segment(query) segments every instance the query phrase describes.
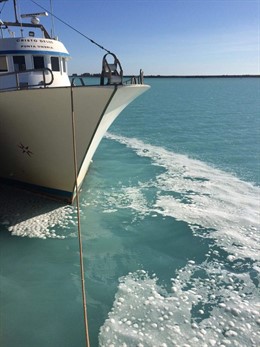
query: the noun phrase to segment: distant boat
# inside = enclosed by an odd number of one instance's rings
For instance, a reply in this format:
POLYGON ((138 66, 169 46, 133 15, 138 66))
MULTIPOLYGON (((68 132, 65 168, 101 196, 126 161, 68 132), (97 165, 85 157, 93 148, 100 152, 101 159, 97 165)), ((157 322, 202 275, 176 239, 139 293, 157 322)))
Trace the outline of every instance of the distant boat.
POLYGON ((142 73, 128 84, 124 82, 121 65, 115 54, 108 52, 103 59, 99 85, 85 85, 82 78, 77 87, 69 78, 67 65, 70 55, 62 43, 49 35, 46 29, 39 21, 39 16, 48 13, 37 13, 21 15, 24 20, 31 19, 30 23, 18 20, 16 8, 16 0, 13 0, 15 22, 0 21, 0 177, 2 181, 20 186, 58 199, 71 204, 77 194, 76 184, 80 187, 87 172, 92 158, 103 136, 109 127, 122 110, 138 96, 147 90, 149 86, 143 84, 143 78, 142 73), (19 37, 12 29, 20 32, 19 37), (41 34, 35 37, 35 31, 41 34))

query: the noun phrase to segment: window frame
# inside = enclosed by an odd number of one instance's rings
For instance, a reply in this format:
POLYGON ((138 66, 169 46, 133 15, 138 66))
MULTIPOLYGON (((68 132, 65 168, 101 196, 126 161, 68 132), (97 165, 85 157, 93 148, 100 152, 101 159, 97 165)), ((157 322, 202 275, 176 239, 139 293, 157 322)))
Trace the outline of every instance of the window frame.
POLYGON ((67 61, 65 57, 63 57, 61 58, 62 64, 62 71, 65 73, 67 73, 67 61))

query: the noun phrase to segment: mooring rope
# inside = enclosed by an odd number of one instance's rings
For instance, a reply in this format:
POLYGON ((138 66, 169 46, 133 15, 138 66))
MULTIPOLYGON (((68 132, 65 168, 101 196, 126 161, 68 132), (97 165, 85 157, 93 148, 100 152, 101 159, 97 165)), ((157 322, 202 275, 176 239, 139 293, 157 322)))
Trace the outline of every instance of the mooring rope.
POLYGON ((37 3, 36 1, 32 0, 30 1, 32 2, 39 7, 45 11, 51 14, 51 16, 52 16, 62 23, 88 40, 92 43, 108 53, 112 54, 110 53, 113 53, 98 43, 81 32, 63 20, 49 11, 49 10, 37 3))
POLYGON ((76 137, 75 120, 74 104, 73 91, 73 86, 71 86, 71 106, 72 126, 73 148, 74 170, 75 179, 76 197, 77 214, 78 234, 79 247, 80 261, 81 287, 82 293, 83 309, 84 319, 85 333, 85 337, 86 347, 90 347, 89 334, 88 326, 87 309, 87 305, 85 285, 84 264, 83 256, 83 252, 81 232, 80 214, 79 195, 79 190, 77 176, 78 176, 77 161, 76 137))

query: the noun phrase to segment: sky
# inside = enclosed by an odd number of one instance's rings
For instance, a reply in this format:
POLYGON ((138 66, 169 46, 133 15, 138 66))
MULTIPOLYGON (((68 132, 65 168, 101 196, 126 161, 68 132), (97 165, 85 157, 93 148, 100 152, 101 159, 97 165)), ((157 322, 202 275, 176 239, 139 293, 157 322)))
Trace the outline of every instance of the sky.
MULTIPOLYGON (((123 67, 124 74, 138 74, 141 67, 146 75, 229 75, 260 74, 260 0, 52 0, 53 14, 85 35, 117 55, 123 67)), ((93 44, 58 20, 54 18, 54 29, 55 33, 69 51, 72 58, 69 64, 69 73, 96 73, 101 72, 102 58, 106 52, 93 44)), ((42 12, 31 0, 17 0, 19 12, 23 13, 42 12)), ((7 3, 0 3, 0 19, 5 20, 10 19, 12 0, 7 3)), ((40 17, 42 23, 49 29, 52 21, 50 17, 40 17)), ((50 9, 50 0, 34 0, 45 8, 50 9)))

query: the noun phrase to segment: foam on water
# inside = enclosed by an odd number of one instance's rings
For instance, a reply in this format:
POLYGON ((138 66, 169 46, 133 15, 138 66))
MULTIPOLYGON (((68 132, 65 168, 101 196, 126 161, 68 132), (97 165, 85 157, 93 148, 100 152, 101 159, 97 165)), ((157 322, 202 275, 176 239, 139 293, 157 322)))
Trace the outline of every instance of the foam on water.
POLYGON ((162 216, 168 216, 187 223, 196 237, 209 238, 215 242, 206 255, 207 260, 199 265, 190 259, 185 267, 172 274, 172 287, 170 292, 160 285, 158 279, 142 270, 121 278, 113 307, 100 332, 99 339, 101 347, 136 346, 140 347, 205 346, 251 346, 255 347, 260 345, 260 313, 259 290, 260 277, 259 200, 259 188, 232 175, 212 167, 200 161, 168 151, 160 147, 148 145, 139 140, 108 134, 107 137, 131 148, 140 156, 150 158, 151 164, 162 167, 164 171, 156 176, 131 187, 122 187, 121 191, 111 192, 105 198, 96 196, 97 204, 103 203, 103 209, 109 203, 111 213, 120 208, 132 208, 140 218, 162 216), (148 199, 145 194, 154 187, 154 199, 148 199))
POLYGON ((164 168, 164 172, 145 182, 139 182, 137 186, 129 187, 122 187, 121 191, 108 196, 110 205, 114 208, 119 207, 133 208, 142 214, 155 213, 187 222, 197 235, 214 238, 219 246, 236 257, 249 257, 260 261, 259 206, 260 188, 249 183, 245 182, 230 174, 210 166, 198 160, 192 159, 184 155, 174 153, 157 146, 146 144, 139 140, 115 135, 107 134, 108 138, 115 140, 134 150, 141 157, 151 158, 152 164, 164 168), (156 195, 153 203, 145 197, 145 191, 152 188, 156 188, 156 195), (211 229, 210 233, 204 231, 211 229))
POLYGON ((17 190, 3 185, 1 188, 0 207, 1 205, 0 225, 7 230, 13 235, 23 237, 36 238, 40 238, 44 239, 49 238, 57 238, 62 239, 69 235, 64 230, 68 230, 75 225, 76 218, 74 208, 70 206, 63 206, 53 201, 51 201, 25 191, 17 190))
POLYGON ((225 270, 223 264, 217 263, 205 263, 198 266, 191 261, 177 273, 177 277, 172 280, 172 290, 170 294, 157 284, 156 278, 151 278, 143 271, 125 276, 121 280, 112 310, 101 330, 99 338, 101 347, 135 346, 144 347, 205 346, 259 346, 260 340, 260 306, 257 289, 247 273, 236 275, 225 270))

